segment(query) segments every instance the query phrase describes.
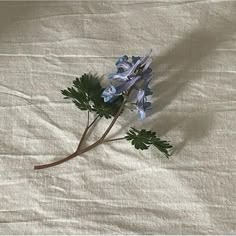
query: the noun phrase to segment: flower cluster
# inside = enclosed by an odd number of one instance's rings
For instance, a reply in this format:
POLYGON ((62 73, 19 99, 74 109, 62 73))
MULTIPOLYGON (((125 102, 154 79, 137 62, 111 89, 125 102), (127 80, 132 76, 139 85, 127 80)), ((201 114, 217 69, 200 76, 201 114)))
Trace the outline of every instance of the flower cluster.
POLYGON ((135 106, 138 112, 140 119, 143 120, 146 116, 146 111, 150 108, 151 104, 150 102, 147 102, 147 96, 153 94, 148 86, 152 77, 152 70, 150 66, 152 59, 150 58, 151 50, 144 58, 132 56, 130 62, 127 55, 120 57, 115 64, 117 68, 117 72, 114 73, 109 76, 110 86, 103 91, 101 96, 102 96, 105 102, 111 102, 115 100, 117 96, 125 94, 132 86, 136 92, 136 101, 135 106), (115 83, 116 85, 112 84, 115 83))

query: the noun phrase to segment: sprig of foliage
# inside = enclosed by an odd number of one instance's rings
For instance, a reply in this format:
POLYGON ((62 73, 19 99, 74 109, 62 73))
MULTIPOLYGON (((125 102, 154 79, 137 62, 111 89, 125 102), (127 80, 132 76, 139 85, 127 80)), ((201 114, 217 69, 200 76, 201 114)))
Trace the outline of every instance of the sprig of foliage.
POLYGON ((107 103, 104 102, 103 98, 99 97, 98 97, 96 101, 94 101, 93 111, 95 111, 100 117, 104 117, 103 116, 107 119, 115 116, 123 102, 124 98, 123 96, 118 96, 114 101, 107 103))
POLYGON ((38 165, 33 168, 38 169, 43 169, 58 165, 86 152, 105 142, 116 141, 126 139, 137 149, 146 150, 152 145, 166 155, 167 159, 170 155, 169 150, 173 146, 167 141, 161 140, 153 131, 143 129, 139 130, 133 127, 127 132, 125 137, 110 139, 106 139, 108 134, 125 108, 125 104, 129 101, 131 91, 135 92, 136 102, 134 103, 140 118, 142 121, 146 116, 146 112, 149 108, 151 104, 147 99, 148 96, 152 94, 149 85, 152 78, 152 70, 150 67, 151 60, 150 56, 151 50, 143 57, 139 57, 133 56, 131 60, 125 55, 119 58, 116 62, 117 72, 110 74, 108 79, 111 81, 115 81, 114 83, 110 82, 110 86, 103 88, 100 83, 101 78, 95 74, 83 74, 80 78, 76 78, 73 82, 73 86, 61 91, 65 99, 71 99, 76 106, 78 108, 83 111, 88 111, 87 124, 82 135, 76 151, 63 159, 42 165, 38 165), (83 147, 83 143, 87 136, 90 129, 95 123, 99 117, 103 117, 107 119, 113 117, 112 121, 104 131, 103 135, 95 142, 89 146, 83 147), (93 112, 97 114, 94 120, 90 124, 89 112, 93 112))
POLYGON ((154 145, 160 151, 165 154, 166 157, 169 158, 170 154, 169 155, 168 149, 172 148, 172 144, 171 146, 168 141, 161 140, 161 139, 156 136, 156 132, 155 132, 148 130, 143 129, 139 130, 133 127, 130 127, 132 128, 128 131, 126 137, 125 135, 126 140, 131 141, 131 144, 135 146, 136 149, 139 149, 144 150, 149 148, 151 146, 149 145, 154 145))
POLYGON ((73 81, 73 87, 69 87, 66 89, 61 91, 64 96, 65 99, 72 99, 73 103, 81 110, 87 110, 91 112, 95 112, 101 117, 110 118, 116 114, 120 107, 123 101, 123 96, 121 95, 111 102, 107 103, 104 102, 102 97, 101 96, 102 91, 105 89, 101 87, 100 80, 102 79, 96 75, 88 74, 84 74, 79 78, 75 78, 77 79, 73 81))

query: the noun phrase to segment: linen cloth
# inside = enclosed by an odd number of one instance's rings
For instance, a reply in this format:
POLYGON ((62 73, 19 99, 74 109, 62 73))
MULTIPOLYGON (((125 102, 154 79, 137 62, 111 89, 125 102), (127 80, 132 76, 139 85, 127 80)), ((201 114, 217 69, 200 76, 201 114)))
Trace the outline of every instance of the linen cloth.
MULTIPOLYGON (((30 2, 0 2, 0 156, 0 234, 60 235, 81 234, 236 234, 235 210, 236 102, 236 1, 152 0, 125 1, 30 2), (143 122, 139 121, 135 112, 127 111, 119 118, 109 137, 121 137, 130 126, 142 127, 156 131, 161 138, 169 140, 174 145, 173 154, 170 159, 166 159, 154 148, 144 151, 135 150, 127 141, 112 142, 100 146, 83 155, 56 167, 35 171, 32 166, 58 160, 72 153, 76 148, 86 123, 86 113, 77 109, 71 101, 63 100, 60 90, 72 85, 72 81, 86 72, 97 73, 104 76, 103 84, 107 83, 106 76, 115 70, 114 63, 117 57, 124 55, 144 55, 150 48, 152 52, 154 77, 151 86, 154 93, 151 99, 153 103, 147 119, 143 122)), ((86 145, 96 141, 102 134, 108 124, 108 120, 101 120, 90 134, 86 145)))

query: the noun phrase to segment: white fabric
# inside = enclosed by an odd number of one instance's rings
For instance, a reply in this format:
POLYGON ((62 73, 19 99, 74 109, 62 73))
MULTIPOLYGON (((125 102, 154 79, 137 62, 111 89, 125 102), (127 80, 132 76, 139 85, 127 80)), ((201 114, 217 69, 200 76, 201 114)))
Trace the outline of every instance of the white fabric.
MULTIPOLYGON (((0 156, 0 234, 7 234, 207 234, 236 234, 235 193, 236 89, 235 85, 236 63, 236 1, 165 0, 161 1, 150 0, 144 1, 121 1, 33 2, 0 2, 0 156), (153 67, 155 74, 151 86, 154 92, 152 99, 153 108, 147 119, 142 123, 138 121, 135 113, 127 111, 121 116, 109 137, 119 137, 131 126, 150 128, 158 133, 164 139, 170 140, 175 147, 173 156, 169 159, 163 158, 158 151, 152 148, 144 152, 135 150, 126 140, 104 144, 89 152, 57 167, 36 171, 32 169, 35 164, 43 164, 63 158, 75 150, 86 123, 86 113, 80 111, 69 101, 63 99, 60 90, 70 86, 75 77, 91 71, 106 75, 115 70, 114 62, 117 57, 123 55, 143 55, 152 48, 153 67)), ((108 125, 108 121, 100 121, 89 137, 87 144, 97 140, 108 125)))

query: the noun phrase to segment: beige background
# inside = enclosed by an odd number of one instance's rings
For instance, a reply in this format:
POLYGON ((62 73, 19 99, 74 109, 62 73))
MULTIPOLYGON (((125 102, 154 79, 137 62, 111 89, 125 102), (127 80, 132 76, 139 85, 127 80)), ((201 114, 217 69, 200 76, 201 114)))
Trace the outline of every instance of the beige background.
MULTIPOLYGON (((236 233, 235 207, 236 105, 236 1, 155 0, 137 1, 124 1, 37 2, 0 2, 0 162, 0 234, 7 234, 232 234, 236 233), (63 100, 60 90, 70 85, 75 77, 89 71, 107 75, 115 69, 114 64, 115 58, 123 54, 134 55, 144 55, 149 48, 153 49, 153 67, 155 75, 151 85, 154 91, 153 102, 153 109, 143 124, 136 120, 136 114, 127 111, 118 121, 111 136, 117 137, 131 125, 142 126, 155 130, 162 137, 173 142, 175 147, 173 156, 168 160, 164 158, 154 149, 143 152, 135 150, 128 142, 122 141, 101 146, 58 167, 40 171, 34 171, 33 166, 62 158, 74 151, 85 124, 86 113, 77 110, 71 102, 63 100)), ((91 135, 88 143, 97 140, 107 125, 103 120, 91 135)))

